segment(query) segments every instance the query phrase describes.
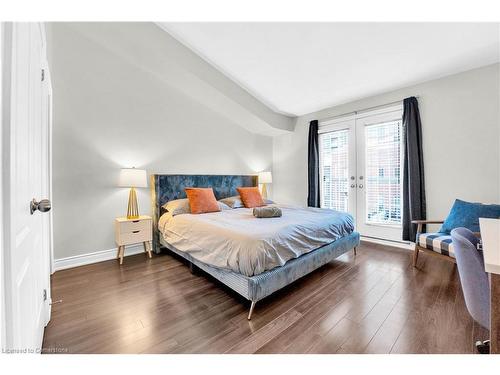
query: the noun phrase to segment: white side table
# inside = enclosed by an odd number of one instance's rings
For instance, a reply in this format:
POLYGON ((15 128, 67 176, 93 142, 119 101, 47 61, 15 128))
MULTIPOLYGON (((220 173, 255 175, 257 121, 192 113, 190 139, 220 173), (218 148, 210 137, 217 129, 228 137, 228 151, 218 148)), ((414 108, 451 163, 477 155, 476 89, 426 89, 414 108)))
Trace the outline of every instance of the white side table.
POLYGON ((125 246, 143 242, 144 250, 148 255, 150 259, 152 256, 151 251, 152 229, 152 217, 143 215, 136 219, 129 219, 126 217, 120 217, 115 219, 115 240, 118 247, 117 257, 120 261, 120 266, 123 262, 125 246))

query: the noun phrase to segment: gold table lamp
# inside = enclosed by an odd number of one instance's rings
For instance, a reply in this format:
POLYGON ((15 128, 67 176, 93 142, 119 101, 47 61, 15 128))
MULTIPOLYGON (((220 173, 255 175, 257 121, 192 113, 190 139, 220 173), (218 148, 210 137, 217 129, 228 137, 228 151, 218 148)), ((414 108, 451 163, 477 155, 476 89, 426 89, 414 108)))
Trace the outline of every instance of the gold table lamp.
POLYGON ((135 188, 143 188, 147 187, 147 175, 146 170, 139 169, 133 168, 125 168, 120 170, 119 187, 130 187, 127 214, 127 219, 135 219, 139 218, 138 206, 137 201, 137 197, 135 188))
POLYGON ((263 185, 262 186, 262 195, 263 199, 267 199, 267 188, 266 184, 268 184, 272 183, 272 175, 270 171, 263 171, 258 174, 258 183, 263 185))

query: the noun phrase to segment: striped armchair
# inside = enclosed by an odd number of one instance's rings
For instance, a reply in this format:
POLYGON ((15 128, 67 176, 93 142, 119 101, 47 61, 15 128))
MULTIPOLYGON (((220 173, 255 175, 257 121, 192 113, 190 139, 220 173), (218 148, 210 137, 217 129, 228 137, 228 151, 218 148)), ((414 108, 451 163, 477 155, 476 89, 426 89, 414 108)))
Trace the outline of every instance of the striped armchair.
MULTIPOLYGON (((413 261, 413 266, 416 267, 420 251, 443 258, 456 264, 455 254, 453 246, 451 234, 436 232, 427 233, 422 231, 424 224, 443 224, 444 220, 413 220, 412 223, 417 225, 417 231, 413 261)), ((472 232, 478 237, 480 237, 480 232, 472 232)))
POLYGON ((496 204, 485 204, 468 202, 456 199, 445 221, 425 220, 415 220, 411 222, 417 225, 417 233, 415 243, 414 259, 413 264, 416 266, 420 251, 439 256, 456 263, 455 258, 455 254, 452 243, 451 232, 454 228, 464 227, 473 232, 476 236, 480 237, 479 228, 479 218, 500 218, 500 205, 496 204), (440 232, 434 233, 424 233, 422 230, 424 224, 443 224, 440 229, 440 232))
POLYGON ((451 235, 444 233, 435 232, 431 233, 422 232, 423 225, 428 224, 443 224, 445 220, 413 220, 412 223, 417 225, 417 232, 414 251, 413 266, 416 267, 420 250, 421 251, 433 255, 441 257, 445 259, 456 263, 453 247, 451 235))

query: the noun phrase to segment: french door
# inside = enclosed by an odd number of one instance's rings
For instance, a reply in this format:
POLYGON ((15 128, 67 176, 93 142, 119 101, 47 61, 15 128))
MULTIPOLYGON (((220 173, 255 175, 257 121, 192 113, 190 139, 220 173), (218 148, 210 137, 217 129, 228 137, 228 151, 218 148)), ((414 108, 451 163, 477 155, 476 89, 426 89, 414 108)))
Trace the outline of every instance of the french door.
POLYGON ((345 117, 321 123, 319 131, 320 155, 320 187, 321 207, 349 212, 355 217, 357 229, 363 236, 396 241, 401 241, 402 187, 401 183, 402 169, 402 107, 398 106, 345 117))

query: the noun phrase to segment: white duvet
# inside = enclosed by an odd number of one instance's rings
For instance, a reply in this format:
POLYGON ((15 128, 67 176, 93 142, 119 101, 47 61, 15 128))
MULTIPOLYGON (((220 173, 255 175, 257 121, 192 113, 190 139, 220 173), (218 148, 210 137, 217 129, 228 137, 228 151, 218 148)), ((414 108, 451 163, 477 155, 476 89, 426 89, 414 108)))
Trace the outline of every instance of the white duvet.
POLYGON ((313 208, 303 208, 279 205, 283 214, 281 218, 255 218, 252 214, 252 209, 240 208, 205 214, 182 214, 173 216, 167 212, 159 219, 159 229, 164 240, 177 249, 190 254, 194 258, 209 265, 230 270, 248 276, 252 276, 285 264, 288 260, 293 259, 351 233, 354 229, 354 220, 349 214, 332 210, 313 208))

